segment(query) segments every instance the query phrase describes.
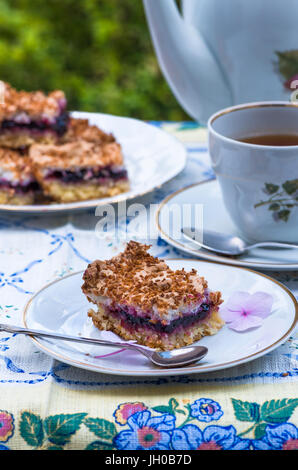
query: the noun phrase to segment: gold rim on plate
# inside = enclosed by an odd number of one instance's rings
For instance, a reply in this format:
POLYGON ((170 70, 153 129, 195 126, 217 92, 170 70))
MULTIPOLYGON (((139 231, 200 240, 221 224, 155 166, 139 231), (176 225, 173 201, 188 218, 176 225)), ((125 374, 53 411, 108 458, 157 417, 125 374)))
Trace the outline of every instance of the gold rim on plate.
MULTIPOLYGON (((262 356, 284 342, 290 335, 297 323, 298 319, 298 303, 296 299, 289 289, 279 282, 269 276, 244 267, 233 266, 233 268, 250 272, 270 280, 284 290, 293 302, 295 309, 295 315, 292 324, 284 335, 275 342, 259 351, 233 361, 222 363, 215 366, 200 366, 185 368, 166 369, 133 371, 131 368, 127 370, 123 369, 108 368, 101 365, 92 364, 88 365, 88 363, 75 360, 56 352, 45 346, 35 337, 31 337, 32 341, 36 343, 38 347, 50 355, 66 363, 86 369, 116 375, 125 375, 133 373, 135 376, 162 375, 172 375, 178 372, 181 374, 187 374, 195 372, 208 371, 214 371, 242 364, 244 362, 248 362, 247 359, 252 360, 262 356)), ((27 303, 24 309, 23 316, 23 322, 26 328, 28 328, 27 319, 28 311, 31 304, 36 297, 50 286, 72 276, 83 274, 84 271, 79 271, 48 283, 36 292, 27 303)), ((180 258, 169 258, 164 261, 187 261, 203 263, 220 264, 211 261, 180 258)))

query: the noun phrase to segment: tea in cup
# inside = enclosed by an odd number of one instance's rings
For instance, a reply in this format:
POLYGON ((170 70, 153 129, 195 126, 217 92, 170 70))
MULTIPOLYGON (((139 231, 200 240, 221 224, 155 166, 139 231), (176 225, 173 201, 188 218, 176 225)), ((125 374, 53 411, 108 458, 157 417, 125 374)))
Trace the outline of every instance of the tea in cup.
POLYGON ((275 241, 298 242, 298 105, 288 102, 267 102, 243 104, 224 109, 211 116, 208 122, 208 132, 209 150, 213 168, 220 185, 225 206, 235 224, 242 233, 246 239, 253 241, 275 241))

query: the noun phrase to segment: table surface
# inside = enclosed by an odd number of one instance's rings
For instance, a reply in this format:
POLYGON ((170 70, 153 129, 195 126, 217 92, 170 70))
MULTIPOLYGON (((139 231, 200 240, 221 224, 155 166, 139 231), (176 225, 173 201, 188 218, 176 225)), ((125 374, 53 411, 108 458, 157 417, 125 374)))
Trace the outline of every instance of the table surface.
MULTIPOLYGON (((25 336, 1 332, 0 340, 0 449, 125 449, 129 450, 146 449, 298 449, 298 400, 297 396, 298 358, 298 338, 294 334, 285 344, 260 359, 232 368, 211 373, 160 378, 137 378, 105 375, 76 368, 57 361, 42 352, 25 336)), ((120 251, 124 245, 108 236, 101 240, 95 236, 95 226, 98 220, 93 211, 57 216, 16 215, 0 214, 1 243, 0 248, 0 290, 0 321, 22 325, 22 311, 29 298, 46 283, 85 268, 87 263, 96 258, 108 258, 120 251)), ((193 123, 158 123, 153 124, 173 134, 185 144, 188 152, 186 169, 172 181, 138 201, 147 204, 160 202, 169 193, 193 183, 213 178, 206 143, 206 129, 193 123)), ((153 254, 161 258, 184 256, 159 238, 151 241, 153 254)), ((271 276, 283 283, 298 297, 298 272, 272 272, 271 276)))

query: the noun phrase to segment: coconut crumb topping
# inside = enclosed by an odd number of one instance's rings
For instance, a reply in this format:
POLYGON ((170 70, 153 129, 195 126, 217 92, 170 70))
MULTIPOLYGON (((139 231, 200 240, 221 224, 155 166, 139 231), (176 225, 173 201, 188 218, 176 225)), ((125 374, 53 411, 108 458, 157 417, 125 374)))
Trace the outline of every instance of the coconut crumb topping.
MULTIPOLYGON (((166 315, 169 310, 177 309, 182 306, 190 306, 199 302, 203 299, 207 288, 207 283, 203 277, 199 277, 195 269, 187 273, 184 269, 172 271, 163 260, 154 257, 148 253, 150 246, 141 244, 130 240, 124 252, 106 261, 97 260, 89 264, 83 276, 84 283, 82 289, 86 295, 107 297, 118 304, 130 305, 149 312, 153 309, 158 310, 159 315, 166 315)), ((222 302, 220 292, 216 292, 211 295, 215 306, 222 302)))
POLYGON ((18 91, 5 82, 1 82, 4 87, 4 93, 3 102, 0 106, 0 120, 7 119, 13 119, 16 117, 21 117, 22 115, 29 116, 33 119, 39 118, 41 115, 44 116, 54 117, 60 114, 61 110, 66 107, 66 100, 64 92, 59 90, 53 91, 47 95, 41 91, 28 92, 24 91, 18 91))
POLYGON ((17 151, 12 150, 5 148, 0 147, 0 178, 15 180, 25 181, 32 178, 32 172, 30 164, 27 155, 21 154, 17 151))
POLYGON ((114 166, 119 166, 123 165, 123 157, 120 146, 117 142, 103 144, 90 142, 83 140, 80 140, 59 145, 52 145, 34 144, 30 147, 29 156, 33 166, 38 169, 49 168, 66 169, 70 170, 82 167, 104 167, 109 165, 114 166))
POLYGON ((74 141, 80 139, 84 140, 88 142, 101 143, 115 142, 115 137, 111 134, 106 133, 95 125, 90 125, 88 119, 70 118, 69 124, 69 128, 66 134, 62 138, 62 143, 66 143, 74 141))

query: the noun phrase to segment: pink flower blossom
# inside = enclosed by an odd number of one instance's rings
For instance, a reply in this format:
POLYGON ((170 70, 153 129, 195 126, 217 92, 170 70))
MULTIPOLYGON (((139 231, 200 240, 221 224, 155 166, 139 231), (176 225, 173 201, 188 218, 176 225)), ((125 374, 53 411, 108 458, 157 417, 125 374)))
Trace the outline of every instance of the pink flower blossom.
POLYGON ((257 292, 253 294, 246 292, 238 291, 233 294, 223 305, 220 310, 221 315, 224 321, 228 324, 229 328, 239 332, 258 327, 262 325, 263 319, 270 315, 273 303, 273 298, 271 295, 264 292, 257 292))
POLYGON ((1 410, 0 411, 0 442, 6 442, 12 435, 14 431, 14 422, 13 415, 5 411, 1 410))
POLYGON ((139 412, 143 411, 148 409, 147 408, 142 402, 136 402, 132 403, 128 403, 120 404, 114 414, 116 422, 122 425, 126 424, 129 417, 138 412, 139 412))

